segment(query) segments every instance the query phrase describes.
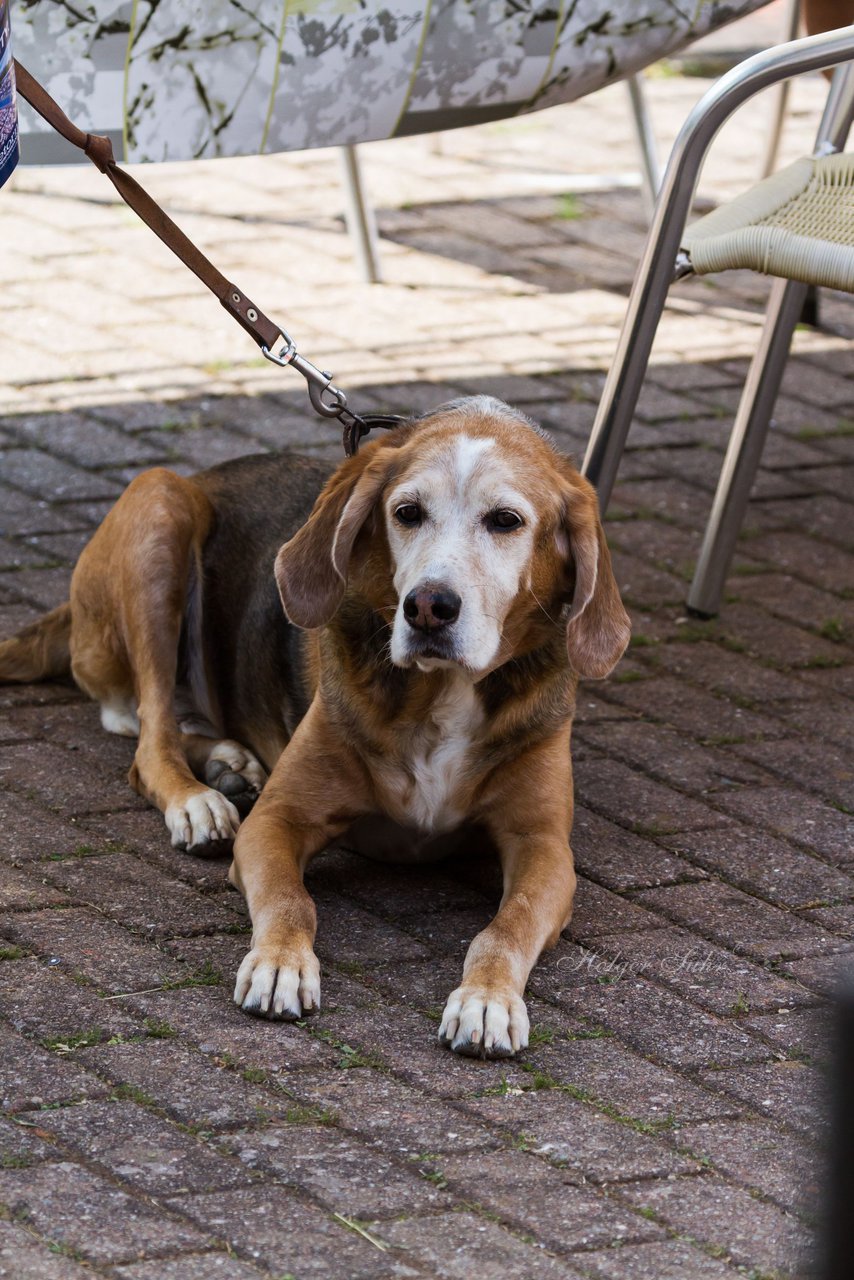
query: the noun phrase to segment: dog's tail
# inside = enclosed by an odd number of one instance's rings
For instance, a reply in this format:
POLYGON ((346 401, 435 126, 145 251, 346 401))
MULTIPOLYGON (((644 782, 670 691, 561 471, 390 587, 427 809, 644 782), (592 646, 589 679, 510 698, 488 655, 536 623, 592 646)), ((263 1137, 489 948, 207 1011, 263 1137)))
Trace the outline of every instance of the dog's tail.
POLYGON ((71 613, 70 603, 66 602, 23 629, 14 636, 0 643, 0 682, 30 682, 70 675, 71 670, 70 653, 71 613))

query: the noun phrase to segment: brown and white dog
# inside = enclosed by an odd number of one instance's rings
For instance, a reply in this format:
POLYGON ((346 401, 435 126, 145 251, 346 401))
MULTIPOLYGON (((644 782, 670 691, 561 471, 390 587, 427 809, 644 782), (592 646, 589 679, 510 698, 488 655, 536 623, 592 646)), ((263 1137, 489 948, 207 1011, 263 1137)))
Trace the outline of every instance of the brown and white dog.
POLYGON ((470 944, 460 985, 448 998, 438 1035, 464 1055, 508 1056, 527 1044, 526 978, 543 948, 554 944, 571 913, 575 881, 569 838, 573 803, 569 741, 577 677, 605 677, 628 645, 629 623, 615 585, 593 489, 527 418, 493 399, 478 397, 448 404, 368 445, 336 470, 311 506, 328 469, 300 455, 253 456, 185 478, 158 468, 135 478, 84 550, 72 578, 70 602, 0 646, 0 679, 29 680, 69 673, 100 705, 104 728, 140 738, 129 781, 163 812, 174 846, 207 855, 235 837, 231 879, 246 897, 253 925, 252 947, 238 970, 234 999, 249 1013, 292 1020, 320 1007, 319 966, 313 950, 317 913, 302 878, 311 857, 338 838, 375 855, 428 859, 447 850, 449 833, 484 828, 499 852, 505 888, 497 916, 470 944), (242 825, 229 793, 239 804, 261 793, 242 825))

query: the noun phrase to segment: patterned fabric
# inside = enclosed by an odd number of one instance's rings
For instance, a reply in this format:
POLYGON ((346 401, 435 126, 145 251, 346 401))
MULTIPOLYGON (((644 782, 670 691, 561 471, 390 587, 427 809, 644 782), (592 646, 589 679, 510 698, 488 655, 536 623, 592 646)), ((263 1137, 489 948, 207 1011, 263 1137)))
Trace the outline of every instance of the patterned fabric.
MULTIPOLYGON (((112 136, 117 153, 132 161, 160 161, 313 148, 444 129, 506 117, 574 99, 637 70, 707 32, 766 4, 766 0, 455 0, 223 0, 86 0, 73 5, 57 0, 12 0, 12 35, 16 56, 48 89, 80 127, 112 136)), ((64 144, 21 103, 22 157, 32 163, 71 158, 64 144)))

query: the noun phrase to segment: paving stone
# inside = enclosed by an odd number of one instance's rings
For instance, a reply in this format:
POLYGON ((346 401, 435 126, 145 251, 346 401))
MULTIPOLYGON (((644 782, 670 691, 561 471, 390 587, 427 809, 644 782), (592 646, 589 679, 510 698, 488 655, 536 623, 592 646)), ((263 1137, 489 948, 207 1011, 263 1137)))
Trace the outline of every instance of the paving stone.
POLYGON ((76 753, 45 742, 24 742, 4 747, 4 761, 0 768, 0 784, 31 797, 65 817, 71 814, 122 808, 141 807, 146 803, 132 791, 127 782, 126 769, 101 768, 82 753, 76 753))
POLYGON ((854 970, 854 953, 849 949, 830 956, 817 956, 786 963, 783 969, 805 987, 824 996, 833 996, 837 994, 841 984, 854 970))
POLYGON ((324 1109, 336 1117, 344 1128, 352 1129, 387 1153, 406 1156, 426 1151, 434 1152, 488 1149, 499 1144, 499 1140, 490 1129, 472 1122, 469 1114, 438 1100, 431 1100, 428 1107, 423 1106, 423 1095, 414 1089, 378 1071, 366 1067, 328 1071, 321 1075, 293 1077, 287 1084, 288 1092, 299 1102, 324 1109))
POLYGON ((144 942, 121 926, 85 909, 72 908, 28 913, 10 918, 5 932, 10 938, 27 946, 32 945, 51 961, 59 964, 72 973, 81 975, 94 985, 114 993, 140 990, 145 987, 160 987, 190 978, 194 971, 149 943, 144 942))
POLYGON ((102 848, 106 851, 119 849, 136 854, 163 870, 170 877, 177 877, 194 888, 205 892, 215 889, 223 890, 235 910, 242 910, 243 899, 229 883, 227 877, 231 860, 230 855, 215 859, 201 858, 172 848, 169 835, 162 815, 152 807, 124 812, 83 815, 74 822, 82 839, 96 850, 102 848))
POLYGON ((840 593, 840 584, 850 583, 854 578, 854 556, 823 541, 811 538, 799 532, 780 531, 763 535, 751 543, 751 550, 760 555, 776 567, 832 592, 840 593))
MULTIPOLYGON (((440 1017, 448 996, 460 983, 462 972, 460 960, 453 953, 428 960, 398 965, 393 963, 369 968, 359 977, 371 991, 370 1005, 375 1007, 378 993, 391 997, 395 1002, 408 1008, 417 1010, 435 1020, 440 1017)), ((571 945, 562 939, 557 945, 556 951, 560 952, 571 945)), ((550 952, 547 959, 555 954, 550 952)))
POLYGON ((80 835, 75 823, 55 815, 29 798, 8 792, 0 792, 0 819, 2 826, 0 837, 0 854, 4 861, 16 864, 62 854, 69 853, 81 843, 80 835))
POLYGON ((80 753, 99 769, 106 765, 109 769, 122 770, 125 777, 133 761, 136 744, 132 739, 106 733, 100 722, 99 709, 94 702, 74 699, 59 703, 37 704, 16 708, 10 715, 10 722, 19 728, 20 737, 43 738, 55 745, 64 747, 73 752, 80 753))
POLYGON ((664 1143, 617 1122, 588 1104, 559 1090, 536 1089, 521 1093, 513 1092, 467 1103, 466 1108, 488 1122, 523 1138, 530 1149, 561 1163, 585 1180, 604 1183, 640 1177, 663 1177, 691 1170, 693 1163, 674 1156, 664 1143))
POLYGON ((804 739, 793 739, 742 744, 732 748, 735 752, 807 790, 813 790, 844 811, 850 810, 854 789, 854 765, 851 752, 823 744, 820 750, 805 748, 804 739))
POLYGON ((831 745, 854 751, 854 729, 852 725, 851 708, 846 700, 838 699, 833 706, 823 701, 813 699, 809 702, 788 704, 785 710, 784 718, 788 726, 795 725, 807 734, 824 740, 831 745))
POLYGON ((699 834, 689 833, 663 838, 663 843, 738 887, 760 896, 776 905, 803 910, 830 900, 846 899, 854 895, 854 878, 757 830, 742 826, 699 834))
POLYGON ((780 1007, 771 1012, 747 1019, 745 1025, 785 1051, 787 1055, 802 1057, 821 1065, 830 1062, 834 1045, 832 1019, 829 1010, 822 1005, 816 1008, 796 1009, 789 1007, 780 1007))
POLYGON ((43 1038, 64 1040, 85 1033, 106 1040, 114 1036, 139 1034, 143 1028, 143 1020, 131 1014, 117 1002, 103 999, 92 988, 78 982, 49 961, 32 958, 22 958, 2 962, 14 966, 0 985, 0 1011, 15 1029, 43 1038))
POLYGON ((20 568, 0 572, 0 593, 7 594, 10 599, 36 607, 39 614, 57 607, 68 599, 69 589, 70 571, 68 566, 56 567, 50 563, 41 567, 31 568, 20 568))
POLYGON ((47 1243, 37 1240, 27 1229, 12 1222, 0 1220, 0 1276, 5 1280, 89 1280, 93 1272, 70 1258, 59 1255, 47 1243))
POLYGON ((786 728, 771 717, 733 702, 723 695, 689 685, 683 679, 661 674, 650 672, 648 679, 626 684, 609 683, 606 696, 655 720, 663 722, 702 741, 722 745, 735 740, 782 736, 786 728))
POLYGON ((575 767, 575 783, 577 792, 584 806, 611 820, 621 824, 640 835, 656 836, 686 830, 705 829, 726 824, 727 819, 705 805, 638 772, 617 761, 600 757, 586 760, 575 767))
POLYGON ((718 792, 761 782, 761 776, 729 753, 702 746, 662 726, 634 722, 620 725, 619 735, 610 733, 607 727, 584 728, 581 739, 602 750, 610 751, 632 766, 653 774, 662 782, 694 795, 716 797, 718 792))
POLYGON ((768 1056, 768 1049, 743 1030, 710 1015, 673 993, 662 990, 645 979, 626 975, 604 985, 592 983, 564 991, 560 1001, 561 1007, 609 1029, 638 1051, 673 1068, 701 1067, 710 1061, 727 1064, 760 1060, 768 1056))
POLYGON ((579 876, 572 918, 568 931, 574 940, 586 944, 600 935, 622 930, 660 929, 664 923, 659 916, 644 910, 630 900, 579 876))
POLYGON ((376 1062, 407 1083, 427 1090, 439 1097, 450 1099, 463 1097, 477 1090, 499 1084, 509 1070, 506 1061, 485 1062, 461 1058, 439 1044, 437 1036, 439 1019, 384 1002, 376 1007, 352 1009, 342 1005, 334 1012, 322 1012, 311 1028, 318 1036, 330 1036, 333 1042, 346 1047, 338 1050, 333 1061, 346 1063, 348 1052, 354 1049, 369 1061, 376 1062))
POLYGON ((28 1041, 3 1024, 0 1028, 0 1043, 3 1049, 0 1058, 0 1092, 3 1108, 9 1112, 31 1111, 50 1106, 69 1103, 83 1098, 103 1096, 108 1088, 93 1074, 76 1063, 69 1062, 28 1041))
POLYGON ((28 910, 59 905, 69 902, 66 894, 54 888, 37 873, 31 874, 13 867, 0 867, 0 910, 28 910))
POLYGON ((447 1180, 450 1191, 468 1205, 477 1205, 498 1216, 512 1228, 530 1233, 533 1226, 538 1240, 557 1252, 567 1252, 607 1243, 660 1238, 661 1230, 591 1189, 579 1186, 575 1172, 569 1168, 556 1169, 534 1155, 518 1150, 446 1156, 429 1161, 428 1167, 447 1180))
POLYGON ((661 645, 655 651, 656 664, 674 676, 684 678, 706 690, 735 698, 761 712, 774 702, 803 697, 803 689, 791 675, 771 670, 745 654, 728 650, 717 644, 702 641, 695 643, 661 645))
POLYGON ((223 1137, 220 1148, 236 1155, 246 1170, 258 1170, 271 1174, 282 1184, 302 1188, 316 1198, 331 1211, 350 1218, 392 1217, 446 1205, 450 1199, 435 1183, 421 1176, 414 1164, 408 1169, 386 1157, 380 1151, 369 1151, 360 1143, 334 1126, 322 1127, 300 1124, 287 1125, 271 1124, 259 1130, 238 1131, 223 1137))
POLYGON ((12 531, 23 537, 35 534, 61 532, 73 527, 74 522, 51 505, 42 497, 34 497, 4 486, 0 490, 0 532, 12 531))
POLYGON ((23 445, 35 445, 54 456, 63 457, 87 467, 114 466, 131 464, 150 465, 164 455, 139 440, 104 426, 90 416, 83 417, 72 414, 41 414, 17 416, 5 420, 23 445))
POLYGON ((797 1061, 784 1061, 746 1066, 739 1071, 717 1070, 702 1072, 701 1077, 707 1084, 745 1102, 758 1112, 812 1137, 821 1136, 824 1130, 826 1095, 826 1084, 821 1071, 797 1061))
POLYGON ((844 945, 839 939, 793 914, 761 901, 727 885, 707 881, 697 884, 672 886, 661 889, 643 891, 638 895, 641 901, 657 908, 670 918, 724 945, 761 960, 784 959, 836 950, 844 945))
POLYGON ((803 1140, 784 1133, 768 1122, 748 1119, 737 1121, 706 1121, 700 1124, 679 1127, 673 1135, 681 1150, 686 1148, 699 1157, 707 1157, 719 1172, 772 1199, 787 1211, 816 1213, 819 1206, 819 1194, 824 1174, 824 1165, 820 1152, 803 1140))
MULTIPOLYGON (((491 905, 484 904, 476 908, 470 907, 426 914, 422 918, 412 917, 407 920, 407 929, 425 943, 425 951, 421 954, 427 954, 431 951, 438 956, 457 959, 457 973, 472 941, 490 922, 497 912, 499 898, 491 905)), ((392 962, 393 956, 386 953, 385 959, 392 962)), ((452 985, 458 985, 459 976, 452 985)))
POLYGON ((300 1278, 324 1280, 331 1275, 347 1274, 348 1280, 387 1280, 391 1277, 406 1277, 419 1275, 414 1268, 395 1258, 313 1206, 302 1203, 284 1187, 268 1186, 186 1197, 172 1202, 174 1208, 193 1220, 209 1235, 226 1241, 234 1251, 279 1274, 296 1268, 300 1278))
POLYGON ((704 872, 650 840, 641 838, 579 806, 575 811, 571 840, 577 869, 590 879, 618 893, 628 889, 646 888, 698 878, 704 878, 704 872))
POLYGON ((838 664, 843 660, 837 645, 800 626, 790 625, 778 619, 773 627, 769 627, 767 615, 751 604, 744 603, 729 605, 725 622, 719 625, 718 633, 724 638, 743 646, 747 653, 783 667, 806 668, 838 664))
POLYGON ((372 914, 324 893, 314 894, 318 916, 318 931, 315 946, 320 959, 339 960, 357 964, 378 963, 394 960, 422 959, 430 953, 417 940, 372 914))
POLYGON ((46 559, 61 561, 73 566, 91 538, 91 532, 87 529, 59 533, 31 535, 27 540, 27 546, 35 557, 42 562, 46 559))
POLYGON ((249 1264, 225 1253, 205 1253, 189 1255, 176 1259, 162 1259, 152 1262, 143 1262, 115 1268, 114 1275, 120 1280, 258 1280, 262 1273, 249 1264))
POLYGON ((485 1280, 577 1280, 578 1272, 517 1238, 497 1225, 468 1213, 453 1213, 421 1218, 409 1218, 398 1222, 377 1224, 383 1240, 404 1251, 405 1255, 422 1264, 439 1280, 468 1280, 474 1274, 485 1280))
POLYGON ((702 1177, 655 1183, 639 1183, 634 1189, 626 1188, 626 1194, 636 1204, 652 1211, 668 1226, 700 1243, 722 1249, 726 1261, 771 1273, 778 1270, 784 1274, 798 1274, 809 1244, 809 1236, 802 1224, 775 1207, 752 1198, 747 1192, 712 1177, 702 1177))
MULTIPOLYGON (((853 612, 850 602, 806 582, 799 582, 783 573, 765 573, 750 583, 750 599, 772 613, 803 626, 818 627, 831 620, 849 621, 853 612)), ((849 509, 843 503, 836 504, 825 494, 820 498, 808 498, 801 502, 780 504, 780 511, 787 523, 795 518, 800 526, 809 527, 810 517, 816 524, 827 525, 827 532, 839 532, 841 525, 840 517, 849 509)), ((775 508, 774 503, 762 503, 762 515, 765 521, 775 508)))
POLYGON ((263 1087, 246 1081, 239 1072, 230 1069, 224 1064, 214 1065, 208 1056, 193 1051, 174 1039, 150 1038, 143 1041, 83 1049, 77 1056, 79 1061, 93 1068, 116 1085, 127 1087, 135 1099, 142 1101, 150 1100, 180 1122, 206 1130, 214 1130, 226 1126, 261 1123, 287 1109, 287 1100, 263 1087))
POLYGON ((146 1253, 155 1256, 186 1247, 197 1247, 207 1241, 204 1233, 138 1198, 133 1198, 106 1179, 78 1165, 66 1161, 39 1165, 27 1170, 0 1171, 0 1202, 7 1206, 12 1216, 23 1220, 42 1236, 97 1263, 131 1261, 146 1253))
POLYGON ((95 1161, 116 1177, 149 1195, 172 1195, 245 1185, 253 1181, 248 1165, 224 1158, 202 1141, 132 1101, 113 1100, 68 1107, 46 1113, 41 1126, 89 1161, 95 1161))
POLYGON ((133 929, 152 937, 165 937, 227 928, 235 922, 235 914, 218 903, 192 890, 130 854, 118 852, 102 857, 73 858, 63 862, 53 862, 46 871, 50 881, 63 887, 79 902, 95 909, 133 929))
MULTIPOLYGON (((702 1118, 738 1114, 739 1106, 733 1101, 699 1086, 691 1080, 657 1065, 627 1048, 611 1034, 577 1031, 566 1039, 558 1033, 550 1043, 540 1045, 531 1056, 535 1068, 571 1090, 609 1107, 615 1107, 626 1117, 665 1129, 678 1119, 702 1118)), ((510 1087, 528 1086, 531 1082, 530 1076, 517 1081, 509 1076, 510 1087)))
POLYGON ((39 449, 13 449, 4 450, 0 456, 5 480, 13 486, 37 497, 49 492, 54 500, 113 498, 119 497, 120 487, 105 480, 99 476, 68 464, 39 449))
POLYGON ((15 571, 26 568, 40 568, 45 566, 45 560, 56 558, 37 553, 31 546, 26 546, 13 539, 7 539, 0 536, 0 571, 15 571))
POLYGON ((723 1018, 767 1009, 788 1008, 814 1003, 814 996, 799 985, 781 978, 745 956, 708 943, 695 933, 677 927, 659 930, 655 934, 629 933, 603 937, 597 940, 596 971, 608 979, 631 974, 653 979, 723 1018))
POLYGON ((138 996, 123 1002, 125 1008, 137 1010, 156 1023, 162 1022, 179 1032, 213 1060, 232 1061, 240 1070, 277 1076, 302 1067, 319 1067, 337 1062, 341 1054, 313 1036, 303 1027, 249 1017, 236 1006, 233 1000, 230 981, 216 986, 203 986, 138 996))
POLYGON ((583 1259, 584 1269, 596 1280, 687 1280, 733 1280, 744 1273, 678 1240, 655 1243, 622 1247, 586 1253, 583 1259))
POLYGON ((721 798, 720 805, 817 854, 832 865, 845 867, 854 862, 854 815, 844 812, 794 786, 775 785, 754 789, 748 788, 721 798))
POLYGON ((55 1153, 55 1148, 49 1140, 50 1136, 38 1122, 25 1113, 20 1113, 15 1118, 0 1118, 0 1168, 12 1169, 29 1165, 43 1159, 51 1159, 55 1153))
POLYGON ((681 602, 685 593, 685 583, 674 575, 661 570, 625 550, 619 550, 612 557, 615 576, 623 601, 638 607, 652 608, 681 602))

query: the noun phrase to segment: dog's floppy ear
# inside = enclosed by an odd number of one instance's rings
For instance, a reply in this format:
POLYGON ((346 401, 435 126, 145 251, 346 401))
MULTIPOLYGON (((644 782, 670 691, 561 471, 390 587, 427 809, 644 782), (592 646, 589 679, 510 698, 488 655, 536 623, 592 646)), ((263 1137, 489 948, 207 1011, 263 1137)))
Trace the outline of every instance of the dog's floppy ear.
POLYGON ((305 525, 280 549, 275 562, 275 575, 283 606, 290 621, 301 628, 315 628, 326 624, 334 615, 344 594, 350 558, 357 536, 373 509, 390 474, 392 460, 387 449, 381 447, 373 450, 366 449, 342 465, 323 489, 305 525))
POLYGON ((566 641, 570 665, 580 676, 597 679, 603 678, 613 669, 628 645, 631 629, 630 621, 620 599, 600 519, 595 489, 575 472, 566 500, 562 537, 568 544, 566 548, 574 570, 574 589, 566 630, 566 641))

